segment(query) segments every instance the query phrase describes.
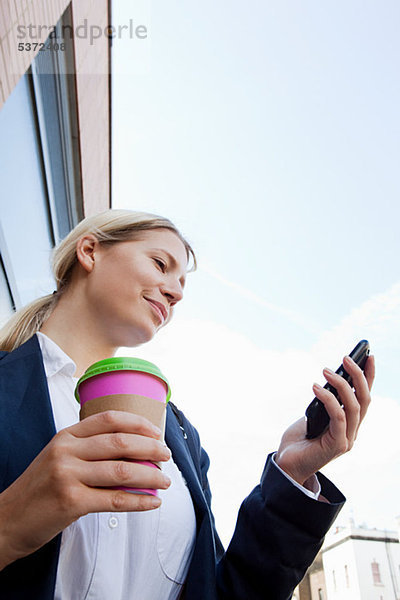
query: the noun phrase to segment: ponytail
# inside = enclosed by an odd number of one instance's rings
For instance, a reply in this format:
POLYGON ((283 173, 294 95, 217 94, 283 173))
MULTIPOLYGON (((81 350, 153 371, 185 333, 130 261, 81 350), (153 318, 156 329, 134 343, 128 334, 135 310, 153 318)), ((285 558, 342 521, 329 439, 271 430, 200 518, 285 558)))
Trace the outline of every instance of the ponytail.
POLYGON ((56 295, 51 294, 39 298, 30 303, 19 310, 14 314, 0 331, 0 350, 11 352, 21 345, 36 333, 41 327, 44 322, 50 315, 55 306, 57 299, 56 295))

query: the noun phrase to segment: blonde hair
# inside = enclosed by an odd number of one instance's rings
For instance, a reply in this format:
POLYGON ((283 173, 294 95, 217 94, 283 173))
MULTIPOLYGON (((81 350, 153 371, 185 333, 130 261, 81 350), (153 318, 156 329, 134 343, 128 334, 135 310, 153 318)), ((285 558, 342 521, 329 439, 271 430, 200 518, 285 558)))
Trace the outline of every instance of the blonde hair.
POLYGON ((53 251, 52 258, 52 269, 57 285, 57 291, 35 300, 16 312, 0 331, 0 349, 10 352, 20 346, 37 332, 53 311, 61 294, 67 287, 71 279, 73 269, 77 263, 76 246, 80 238, 88 234, 94 234, 100 244, 109 245, 125 241, 139 240, 141 232, 157 229, 168 229, 176 234, 185 246, 188 258, 192 257, 193 261, 191 272, 197 268, 197 262, 193 249, 171 221, 163 217, 147 213, 124 210, 111 209, 99 214, 86 218, 79 223, 53 251))

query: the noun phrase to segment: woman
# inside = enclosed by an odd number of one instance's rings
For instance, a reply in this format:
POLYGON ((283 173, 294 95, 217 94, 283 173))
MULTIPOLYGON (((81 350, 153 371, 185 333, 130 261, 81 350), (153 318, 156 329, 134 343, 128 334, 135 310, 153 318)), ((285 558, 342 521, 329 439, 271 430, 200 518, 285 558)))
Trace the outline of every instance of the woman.
POLYGON ((0 452, 1 462, 0 517, 0 589, 3 598, 78 600, 82 598, 160 600, 186 597, 191 600, 288 599, 317 552, 345 497, 321 474, 315 475, 319 468, 351 447, 368 406, 374 373, 373 359, 369 358, 364 375, 349 358, 344 362, 355 383, 355 394, 344 380, 325 369, 324 377, 338 389, 344 412, 331 393, 315 385, 314 392, 324 403, 330 417, 329 430, 318 440, 305 440, 304 418, 293 425, 284 435, 277 454, 268 458, 260 483, 242 504, 232 542, 225 554, 217 535, 210 507, 211 496, 207 481, 208 457, 200 444, 198 434, 182 413, 167 406, 166 445, 157 440, 159 433, 146 419, 122 412, 111 411, 79 421, 78 406, 72 395, 76 381, 91 363, 114 355, 119 346, 136 346, 150 340, 172 317, 174 305, 182 299, 189 257, 195 258, 192 249, 169 220, 142 213, 114 210, 83 220, 55 250, 53 265, 58 290, 17 313, 4 329, 0 341, 4 354, 0 361, 0 452), (160 499, 107 488, 117 485, 159 489, 160 499), (119 459, 123 457, 164 462, 162 471, 119 459))

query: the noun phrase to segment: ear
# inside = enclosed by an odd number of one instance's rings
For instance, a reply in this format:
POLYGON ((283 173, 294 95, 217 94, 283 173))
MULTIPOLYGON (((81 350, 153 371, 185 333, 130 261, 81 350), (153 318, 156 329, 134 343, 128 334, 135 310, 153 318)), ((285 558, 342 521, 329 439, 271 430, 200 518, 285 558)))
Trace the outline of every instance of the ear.
POLYGON ((99 247, 99 243, 96 237, 92 234, 87 234, 78 240, 76 248, 76 253, 78 262, 83 268, 83 269, 89 273, 93 270, 95 263, 95 254, 99 247))

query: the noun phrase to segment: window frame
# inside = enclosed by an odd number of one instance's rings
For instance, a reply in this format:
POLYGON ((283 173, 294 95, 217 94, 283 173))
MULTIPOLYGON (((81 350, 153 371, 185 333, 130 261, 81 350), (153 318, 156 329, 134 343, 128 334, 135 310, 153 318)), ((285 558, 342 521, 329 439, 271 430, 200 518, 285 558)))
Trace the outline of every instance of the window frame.
POLYGON ((17 285, 14 275, 14 272, 10 258, 6 242, 0 222, 0 267, 2 268, 5 278, 11 301, 14 310, 18 310, 22 306, 17 285))
POLYGON ((380 567, 379 563, 374 559, 371 563, 371 569, 373 584, 379 586, 383 584, 381 576, 380 567))
MULTIPOLYGON (((75 63, 73 37, 64 44, 65 51, 51 50, 39 53, 33 62, 30 69, 37 119, 39 137, 42 150, 44 169, 47 186, 50 215, 54 233, 55 245, 64 237, 84 218, 79 136, 79 122, 75 73, 75 63)), ((55 38, 59 46, 64 40, 63 32, 72 26, 72 13, 70 5, 54 28, 55 38)))

